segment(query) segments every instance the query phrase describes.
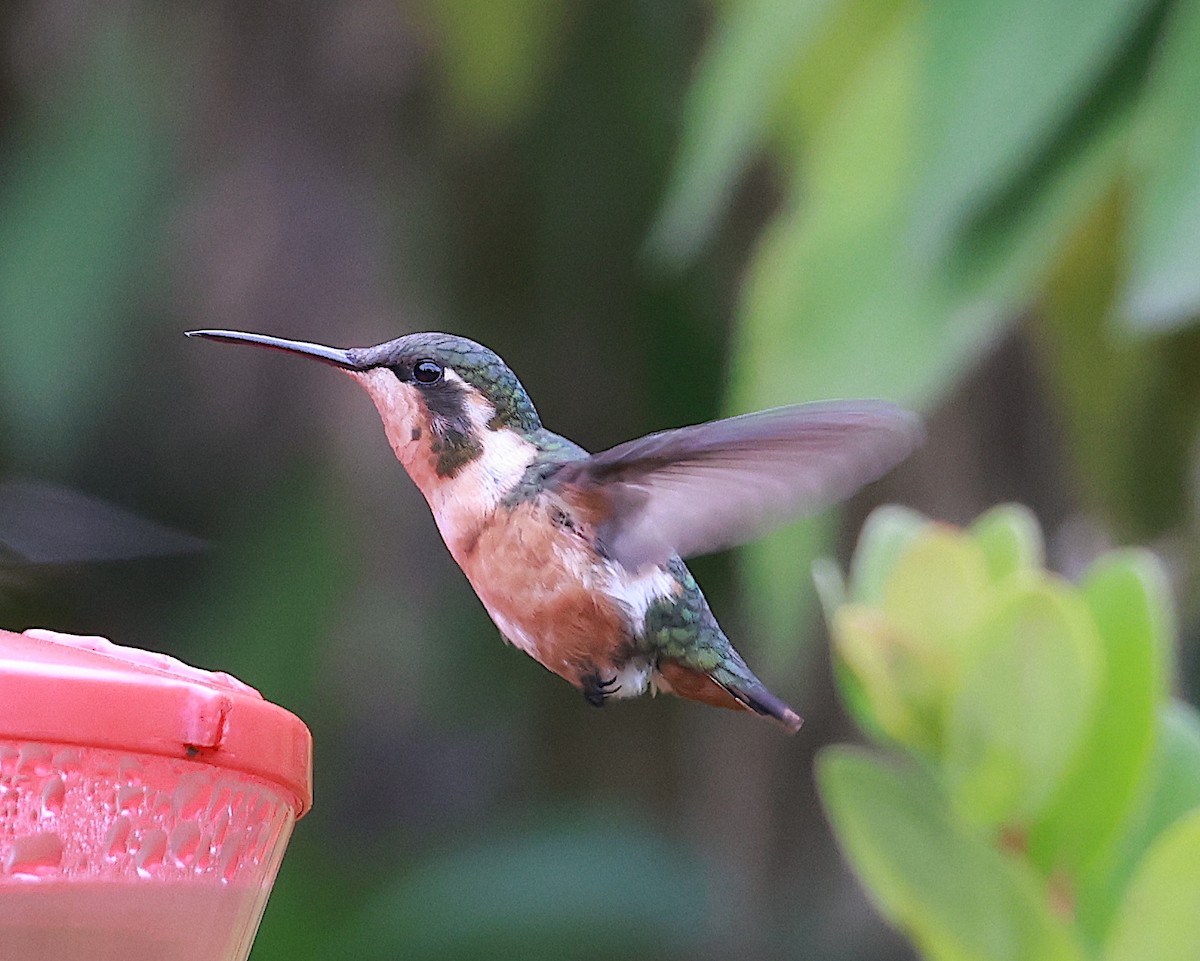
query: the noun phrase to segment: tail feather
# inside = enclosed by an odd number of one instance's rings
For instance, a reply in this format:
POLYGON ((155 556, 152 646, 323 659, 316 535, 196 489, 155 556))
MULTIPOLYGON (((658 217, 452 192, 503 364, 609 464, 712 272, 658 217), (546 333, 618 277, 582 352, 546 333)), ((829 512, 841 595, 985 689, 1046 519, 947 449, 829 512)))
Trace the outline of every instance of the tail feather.
POLYGON ((788 705, 769 691, 752 676, 747 680, 723 677, 693 669, 675 661, 662 661, 658 666, 658 672, 664 682, 663 687, 677 696, 722 708, 750 711, 779 724, 791 734, 795 734, 802 726, 802 718, 788 705))

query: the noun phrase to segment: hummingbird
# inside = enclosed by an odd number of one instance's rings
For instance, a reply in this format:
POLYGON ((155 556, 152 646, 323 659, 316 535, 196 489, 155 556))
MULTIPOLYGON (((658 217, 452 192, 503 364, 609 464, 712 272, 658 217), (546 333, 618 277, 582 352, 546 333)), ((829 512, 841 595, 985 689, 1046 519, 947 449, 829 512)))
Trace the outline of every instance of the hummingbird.
POLYGON ((787 406, 651 434, 594 454, 545 428, 522 382, 495 352, 471 340, 442 332, 412 333, 372 347, 338 348, 255 333, 226 330, 195 330, 186 335, 280 350, 332 365, 356 380, 375 404, 391 448, 426 500, 445 544, 504 638, 574 686, 592 706, 661 691, 716 706, 754 712, 795 734, 802 718, 755 676, 723 631, 683 559, 735 546, 788 515, 839 501, 892 468, 919 444, 923 431, 917 416, 884 400, 832 401, 787 406))

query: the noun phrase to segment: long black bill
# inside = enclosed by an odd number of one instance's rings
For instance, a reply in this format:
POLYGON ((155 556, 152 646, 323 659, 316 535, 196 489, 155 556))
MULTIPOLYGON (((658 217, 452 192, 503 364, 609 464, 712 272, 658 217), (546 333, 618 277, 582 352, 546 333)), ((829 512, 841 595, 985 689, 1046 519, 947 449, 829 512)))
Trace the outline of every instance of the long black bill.
POLYGON ((184 332, 187 337, 198 337, 220 342, 237 343, 244 343, 306 356, 343 369, 358 371, 364 370, 363 365, 356 361, 349 350, 255 333, 225 330, 205 329, 184 332))

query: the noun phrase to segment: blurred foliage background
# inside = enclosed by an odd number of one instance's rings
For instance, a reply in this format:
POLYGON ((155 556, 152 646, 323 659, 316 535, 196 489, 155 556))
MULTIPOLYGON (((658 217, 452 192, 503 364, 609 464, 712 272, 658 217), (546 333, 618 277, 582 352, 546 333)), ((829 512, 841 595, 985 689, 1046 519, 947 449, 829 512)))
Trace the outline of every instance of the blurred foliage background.
POLYGON ((1147 543, 1167 561, 1181 614, 1183 684, 1195 694, 1197 405, 1200 382, 1200 2, 1196 0, 942 0, 583 0, 267 0, 261 3, 49 0, 0 6, 0 473, 68 484, 209 540, 195 558, 5 571, 0 623, 97 633, 234 673, 306 718, 317 740, 317 807, 298 827, 252 958, 706 958, 909 958, 911 950, 876 918, 832 843, 812 787, 812 752, 853 735, 835 697, 808 574, 813 557, 845 550, 870 504, 889 498, 960 523, 1002 498, 1029 503, 1048 531, 1050 565, 1073 575, 1109 543, 1147 543), (841 515, 796 525, 750 549, 692 565, 729 633, 766 681, 809 719, 794 741, 756 720, 663 699, 598 711, 501 641, 442 546, 424 504, 391 456, 366 397, 325 368, 183 340, 182 329, 228 326, 346 345, 373 344, 416 329, 447 329, 487 342, 517 369, 549 426, 596 450, 647 431, 772 404, 835 396, 884 396, 921 408, 931 419, 927 448, 841 515))

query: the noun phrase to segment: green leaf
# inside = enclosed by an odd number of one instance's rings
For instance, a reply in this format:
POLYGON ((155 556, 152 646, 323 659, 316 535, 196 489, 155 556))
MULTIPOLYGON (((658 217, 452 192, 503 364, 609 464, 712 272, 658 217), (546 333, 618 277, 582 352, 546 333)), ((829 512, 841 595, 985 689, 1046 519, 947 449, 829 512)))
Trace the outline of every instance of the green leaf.
POLYGON ((809 147, 803 189, 764 232, 754 256, 740 310, 732 407, 748 409, 823 397, 880 396, 913 402, 934 395, 972 340, 947 330, 944 306, 898 254, 913 162, 912 96, 919 61, 920 29, 918 18, 910 12, 884 34, 809 147))
POLYGON ((1019 863, 1006 857, 953 816, 946 800, 930 777, 910 767, 890 766, 861 750, 834 747, 821 753, 817 766, 818 788, 839 842, 879 910, 913 940, 921 954, 931 961, 1080 961, 1082 955, 1066 927, 1050 913, 1044 890, 1036 877, 1019 863))
POLYGON ((410 870, 378 894, 328 955, 364 959, 461 959, 518 957, 524 959, 604 959, 626 956, 693 956, 703 944, 708 898, 703 872, 691 853, 627 819, 544 825, 534 834, 499 836, 468 846, 410 870))
POLYGON ((1077 912, 1081 929, 1097 942, 1104 937, 1130 879, 1146 852, 1163 831, 1188 812, 1200 806, 1200 716, 1192 706, 1173 699, 1158 710, 1155 752, 1140 792, 1136 809, 1125 825, 1118 845, 1088 871, 1080 882, 1077 912))
POLYGON ((900 743, 929 746, 933 739, 933 728, 915 715, 900 697, 900 686, 892 683, 890 676, 896 668, 889 664, 885 625, 881 625, 882 614, 873 618, 864 610, 857 620, 850 614, 839 629, 838 609, 849 600, 865 607, 882 607, 886 579, 905 548, 931 523, 926 517, 903 506, 883 505, 871 513, 865 521, 850 563, 849 585, 844 584, 836 604, 832 603, 831 590, 816 582, 834 647, 833 669, 836 685, 851 715, 865 732, 878 739, 892 738, 900 743))
POLYGON ((1045 369, 1062 401, 1066 434, 1079 465, 1080 493, 1091 510, 1114 519, 1125 536, 1148 536, 1177 521, 1183 510, 1184 483, 1163 483, 1163 479, 1184 477, 1188 454, 1177 438, 1194 429, 1190 414, 1195 408, 1195 378, 1185 365, 1172 373, 1171 356, 1195 354, 1188 345, 1147 339, 1119 341, 1105 319, 1110 313, 1117 285, 1123 273, 1124 194, 1114 189, 1079 226, 1049 274, 1041 307, 1035 315, 1036 332, 1047 361, 1045 369), (1117 421, 1127 426, 1121 430, 1110 429, 1117 421))
POLYGON ((931 651, 916 639, 894 629, 879 611, 859 605, 847 604, 838 611, 832 624, 839 690, 856 721, 871 735, 888 739, 931 755, 940 747, 946 692, 944 664, 937 658, 938 651, 931 651))
POLYGON ((1119 308, 1121 319, 1132 329, 1147 332, 1170 330, 1194 321, 1200 314, 1200 180, 1200 85, 1200 0, 1178 0, 1169 12, 1153 75, 1141 103, 1132 145, 1133 173, 1130 199, 1129 262, 1119 308))
POLYGON ((840 567, 834 559, 829 557, 818 557, 812 565, 812 578, 827 625, 831 625, 836 611, 847 601, 845 579, 840 567))
POLYGON ((1041 0, 1012 0, 1003 4, 950 0, 931 6, 930 46, 920 94, 925 148, 914 227, 917 248, 936 262, 953 249, 964 229, 992 203, 1049 155, 1075 115, 1084 112, 1088 99, 1129 42, 1152 0, 1095 0, 1089 3, 1044 4, 1041 0))
POLYGON ((1114 192, 1124 174, 1132 117, 1168 4, 1150 1, 1144 15, 1134 18, 1135 29, 1123 43, 1115 60, 1107 67, 1075 114, 1060 125, 1047 145, 1012 182, 1004 185, 990 200, 981 198, 978 212, 964 224, 945 251, 944 275, 948 281, 965 292, 995 283, 999 278, 988 277, 999 269, 1016 270, 1044 283, 1046 261, 1057 255, 1058 249, 1076 231, 1078 221, 1114 192), (1057 234, 1057 245, 1038 252, 1039 240, 1057 234))
POLYGON ((1200 956, 1200 810, 1194 810, 1174 824, 1154 843, 1133 878, 1121 906, 1115 926, 1103 955, 1104 961, 1193 961, 1200 956))
POLYGON ((979 628, 975 641, 979 649, 968 667, 948 717, 944 769, 957 810, 979 823, 994 826, 1025 822, 1039 814, 1061 782, 1089 724, 1102 667, 1100 643, 1086 607, 1076 593, 1053 579, 1010 580, 979 628))
POLYGON ((873 511, 864 522, 850 565, 849 596, 855 603, 882 606, 886 582, 900 556, 920 533, 931 524, 928 518, 911 509, 895 505, 884 505, 873 511))
POLYGON ((830 622, 833 645, 832 670, 836 688, 847 711, 862 731, 875 741, 901 743, 921 750, 933 739, 925 735, 928 728, 919 721, 900 698, 897 687, 890 682, 888 663, 873 650, 874 638, 868 637, 866 645, 853 633, 859 630, 870 631, 875 625, 870 621, 861 625, 854 622, 853 615, 843 614, 844 623, 830 622))
POLYGON ((860 724, 872 734, 882 734, 902 744, 934 755, 941 749, 945 709, 957 687, 972 631, 983 609, 987 577, 982 551, 961 531, 933 524, 912 513, 881 509, 873 516, 856 556, 875 549, 880 555, 863 560, 862 576, 881 579, 879 606, 855 603, 844 605, 835 615, 832 628, 840 690, 860 724))
POLYGON ((1036 517, 1030 509, 1021 504, 1004 504, 996 506, 979 517, 969 528, 970 536, 982 549, 990 578, 997 581, 1021 571, 1039 570, 1044 566, 1044 546, 1041 529, 1036 517))
POLYGON ((1140 551, 1112 552, 1096 562, 1083 581, 1082 593, 1092 615, 1103 650, 1104 669, 1097 709, 1066 781, 1030 835, 1030 854, 1045 870, 1067 871, 1072 877, 1106 851, 1130 811, 1151 759, 1155 739, 1156 709, 1166 692, 1166 660, 1174 636, 1170 597, 1165 573, 1151 553, 1140 551))
POLYGON ((678 264, 692 257, 704 242, 756 149, 760 148, 773 109, 789 79, 794 62, 802 54, 830 0, 793 0, 784 4, 773 0, 744 0, 730 5, 703 55, 684 105, 683 137, 662 208, 648 244, 658 258, 678 264))
POLYGON ((1154 767, 1153 784, 1138 822, 1140 828, 1129 837, 1135 847, 1139 836, 1147 844, 1164 828, 1188 810, 1200 805, 1200 713, 1191 705, 1174 698, 1161 708, 1159 714, 1159 740, 1154 767))
POLYGON ((844 95, 877 52, 880 42, 896 27, 897 19, 910 17, 915 5, 910 0, 839 0, 828 9, 795 58, 785 93, 776 107, 770 133, 772 151, 781 167, 801 179, 792 186, 804 192, 807 173, 804 167, 814 140, 818 138, 823 125, 837 118, 844 95))
POLYGON ((883 584, 882 613, 891 629, 911 639, 912 643, 930 654, 930 665, 942 673, 947 684, 957 684, 959 671, 985 606, 989 583, 984 552, 963 531, 944 525, 930 524, 908 544, 883 584))

